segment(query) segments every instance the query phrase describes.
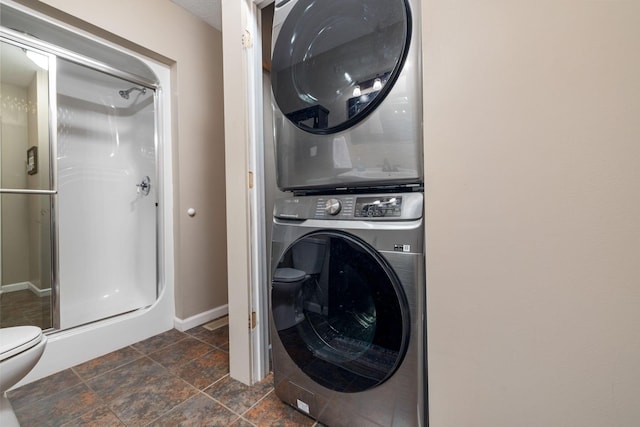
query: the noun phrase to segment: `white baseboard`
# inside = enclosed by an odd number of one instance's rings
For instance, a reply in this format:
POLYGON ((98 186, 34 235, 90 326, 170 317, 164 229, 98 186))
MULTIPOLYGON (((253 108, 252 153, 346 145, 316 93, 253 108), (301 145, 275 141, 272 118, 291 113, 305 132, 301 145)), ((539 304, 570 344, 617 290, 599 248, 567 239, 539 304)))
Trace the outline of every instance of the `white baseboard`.
POLYGON ((40 289, 32 283, 27 281, 28 282, 22 282, 0 286, 0 294, 5 293, 13 292, 27 289, 39 297, 43 297, 48 296, 52 293, 50 288, 44 289, 40 289))
POLYGON ((202 325, 210 321, 226 315, 228 314, 228 305, 227 304, 213 309, 190 317, 186 319, 180 319, 176 317, 174 320, 174 328, 182 332, 197 326, 202 325))

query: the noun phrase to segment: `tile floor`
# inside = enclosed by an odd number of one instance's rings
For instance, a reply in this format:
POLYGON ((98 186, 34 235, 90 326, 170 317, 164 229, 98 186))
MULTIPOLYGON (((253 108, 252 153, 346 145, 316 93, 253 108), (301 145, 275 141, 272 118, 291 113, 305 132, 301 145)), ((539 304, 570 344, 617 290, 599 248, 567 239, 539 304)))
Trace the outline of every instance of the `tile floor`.
POLYGON ((46 330, 51 327, 51 309, 50 296, 40 297, 27 289, 11 292, 5 292, 0 295, 0 327, 7 327, 25 325, 34 325, 46 330))
POLYGON ((63 426, 232 426, 236 427, 255 426, 322 426, 313 420, 283 403, 274 395, 272 375, 251 388, 229 377, 228 328, 224 327, 211 331, 200 326, 184 332, 172 330, 66 370, 11 391, 8 395, 22 427, 63 426))

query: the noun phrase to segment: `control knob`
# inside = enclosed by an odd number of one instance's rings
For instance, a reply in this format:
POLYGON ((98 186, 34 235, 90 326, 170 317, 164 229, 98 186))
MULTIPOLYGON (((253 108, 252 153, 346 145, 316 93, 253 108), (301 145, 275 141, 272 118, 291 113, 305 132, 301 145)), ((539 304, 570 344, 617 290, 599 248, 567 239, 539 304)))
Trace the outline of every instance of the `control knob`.
POLYGON ((341 210, 342 206, 340 200, 333 198, 328 200, 327 200, 325 204, 325 212, 330 215, 337 215, 341 210))

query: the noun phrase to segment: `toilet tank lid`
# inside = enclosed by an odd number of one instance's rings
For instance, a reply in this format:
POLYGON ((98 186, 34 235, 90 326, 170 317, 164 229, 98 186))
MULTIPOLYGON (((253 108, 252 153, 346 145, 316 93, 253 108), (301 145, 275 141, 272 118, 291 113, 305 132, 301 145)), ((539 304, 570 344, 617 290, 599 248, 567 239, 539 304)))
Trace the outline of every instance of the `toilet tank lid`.
POLYGON ((24 351, 38 344, 42 338, 42 332, 40 328, 33 326, 18 326, 16 327, 0 328, 0 361, 4 360, 22 351, 24 351))

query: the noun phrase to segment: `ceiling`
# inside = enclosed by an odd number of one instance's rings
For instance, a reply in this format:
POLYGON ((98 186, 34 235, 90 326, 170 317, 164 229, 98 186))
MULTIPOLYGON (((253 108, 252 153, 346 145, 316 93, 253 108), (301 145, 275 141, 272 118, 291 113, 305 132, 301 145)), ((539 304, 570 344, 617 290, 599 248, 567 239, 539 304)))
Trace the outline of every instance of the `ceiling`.
POLYGON ((222 31, 221 8, 221 0, 170 0, 174 3, 182 7, 201 19, 213 27, 221 31, 222 31))
MULTIPOLYGON (((222 32, 221 5, 221 0, 171 0, 171 2, 180 6, 218 30, 222 32)), ((260 8, 262 8, 274 2, 274 0, 253 0, 251 1, 260 8)))

